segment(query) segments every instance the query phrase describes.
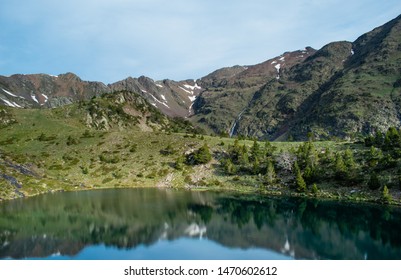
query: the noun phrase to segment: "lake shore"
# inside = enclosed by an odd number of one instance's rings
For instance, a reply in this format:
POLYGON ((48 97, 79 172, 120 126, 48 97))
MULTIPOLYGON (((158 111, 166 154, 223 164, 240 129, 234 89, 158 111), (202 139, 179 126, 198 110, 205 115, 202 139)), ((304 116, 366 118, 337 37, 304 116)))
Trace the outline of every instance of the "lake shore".
POLYGON ((320 190, 316 193, 309 192, 301 193, 287 187, 249 186, 243 185, 221 184, 218 186, 208 185, 208 186, 184 184, 176 186, 161 184, 164 180, 159 180, 152 183, 148 181, 146 184, 139 185, 112 187, 114 186, 92 186, 88 187, 84 186, 69 186, 65 188, 54 189, 50 189, 46 191, 35 193, 24 193, 24 196, 6 197, 8 198, 0 197, 0 203, 11 200, 22 199, 53 193, 66 192, 92 191, 110 189, 130 189, 153 188, 165 189, 186 190, 194 192, 213 192, 232 193, 238 195, 244 195, 268 197, 287 197, 311 199, 319 201, 332 201, 352 203, 365 203, 377 205, 382 205, 401 206, 401 200, 397 191, 388 202, 377 198, 377 192, 349 187, 344 187, 339 190, 332 189, 328 190, 320 190))

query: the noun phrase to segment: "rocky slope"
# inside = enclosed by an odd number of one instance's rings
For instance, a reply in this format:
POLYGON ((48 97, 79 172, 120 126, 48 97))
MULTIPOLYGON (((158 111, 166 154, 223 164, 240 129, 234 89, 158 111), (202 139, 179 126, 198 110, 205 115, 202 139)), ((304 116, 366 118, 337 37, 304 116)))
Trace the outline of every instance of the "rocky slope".
POLYGON ((306 49, 292 52, 287 52, 279 56, 256 65, 244 67, 237 66, 230 68, 226 68, 216 71, 200 80, 200 84, 204 90, 194 104, 195 112, 191 119, 207 129, 211 129, 216 133, 228 133, 231 135, 237 134, 237 126, 238 122, 254 96, 267 82, 280 80, 282 75, 292 67, 301 63, 316 52, 313 48, 307 47, 306 49))
POLYGON ((192 104, 201 90, 196 81, 190 80, 178 82, 166 80, 156 82, 149 78, 143 76, 138 78, 134 78, 130 77, 126 79, 112 84, 106 85, 100 82, 90 82, 81 80, 79 77, 72 73, 67 73, 56 76, 52 76, 44 74, 24 75, 13 75, 9 77, 0 76, 0 104, 12 107, 21 108, 39 108, 43 107, 52 108, 70 104, 79 101, 87 100, 105 93, 110 93, 123 90, 138 93, 151 104, 167 115, 174 116, 186 117, 192 113, 192 104))
POLYGON ((251 90, 239 89, 236 93, 231 87, 217 88, 218 82, 214 82, 214 90, 220 92, 211 94, 209 90, 202 94, 196 103, 196 114, 193 118, 209 127, 216 132, 225 132, 231 135, 243 135, 272 140, 305 139, 308 133, 322 139, 337 137, 344 138, 354 138, 380 130, 384 131, 390 126, 400 127, 401 77, 401 16, 363 35, 354 42, 336 42, 328 44, 316 52, 309 50, 306 58, 284 69, 279 60, 288 61, 285 56, 270 62, 278 68, 278 73, 269 72, 270 76, 264 77, 265 83, 256 90, 257 86, 251 90), (229 104, 228 100, 235 100, 234 104, 229 104), (219 113, 225 109, 224 117, 219 113))
POLYGON ((14 75, 10 77, 0 76, 0 104, 12 107, 29 108, 56 107, 82 100, 88 100, 94 96, 119 91, 135 92, 142 96, 145 100, 168 116, 185 117, 209 132, 227 134, 231 136, 240 135, 272 140, 305 139, 308 134, 320 139, 341 138, 355 138, 380 130, 385 130, 390 126, 400 127, 401 123, 401 40, 401 15, 395 19, 361 36, 354 42, 333 42, 318 50, 308 47, 303 50, 288 52, 259 64, 250 66, 236 66, 219 69, 200 79, 175 82, 171 80, 155 81, 146 77, 130 78, 108 85, 98 82, 87 82, 70 73, 57 76, 40 75, 14 75))

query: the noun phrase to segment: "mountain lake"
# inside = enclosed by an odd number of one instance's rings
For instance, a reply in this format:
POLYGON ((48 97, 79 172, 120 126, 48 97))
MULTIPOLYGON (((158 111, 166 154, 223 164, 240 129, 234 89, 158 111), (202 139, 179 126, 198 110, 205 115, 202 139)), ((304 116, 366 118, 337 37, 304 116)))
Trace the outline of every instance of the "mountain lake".
POLYGON ((341 259, 401 259, 401 209, 397 207, 365 204, 353 204, 336 201, 319 201, 311 199, 276 197, 263 197, 256 195, 243 195, 231 193, 148 188, 144 189, 114 189, 56 193, 0 202, 0 259, 88 259, 92 260, 133 259, 151 260, 156 259, 187 259, 191 260, 206 259, 341 259))

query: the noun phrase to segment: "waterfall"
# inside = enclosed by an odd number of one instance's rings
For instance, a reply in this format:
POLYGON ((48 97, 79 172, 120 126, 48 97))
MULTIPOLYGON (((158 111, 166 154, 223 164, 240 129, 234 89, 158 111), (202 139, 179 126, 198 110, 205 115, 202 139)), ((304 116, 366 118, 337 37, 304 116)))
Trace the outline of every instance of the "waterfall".
POLYGON ((230 130, 229 134, 230 138, 232 137, 234 133, 237 126, 237 125, 246 109, 243 109, 238 115, 230 130))

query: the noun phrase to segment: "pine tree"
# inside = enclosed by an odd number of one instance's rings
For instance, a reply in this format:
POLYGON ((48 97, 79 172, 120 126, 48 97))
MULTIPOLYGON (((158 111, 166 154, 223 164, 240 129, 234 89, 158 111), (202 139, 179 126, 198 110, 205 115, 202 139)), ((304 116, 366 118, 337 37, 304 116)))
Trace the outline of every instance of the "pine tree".
POLYGON ((212 158, 208 145, 205 142, 205 144, 196 151, 195 150, 194 157, 194 164, 205 164, 209 162, 212 158))
POLYGON ((254 139, 253 146, 251 148, 251 159, 253 162, 258 161, 260 161, 260 155, 261 153, 259 143, 255 140, 254 139))
POLYGON ((258 159, 254 160, 252 167, 252 174, 256 175, 260 173, 260 164, 258 159))
POLYGON ((227 174, 233 175, 235 174, 237 170, 235 165, 232 163, 231 159, 227 158, 229 159, 225 159, 222 163, 224 170, 227 174))
POLYGON ((306 184, 304 180, 300 171, 298 169, 298 172, 296 174, 296 184, 297 190, 298 192, 302 192, 302 193, 306 192, 307 189, 306 184))
POLYGON ((344 156, 344 163, 346 167, 352 170, 355 169, 356 166, 352 151, 349 148, 345 151, 344 156))
POLYGON ((276 180, 277 180, 276 175, 276 174, 273 163, 271 160, 268 160, 267 165, 267 169, 265 177, 265 181, 268 185, 272 185, 275 184, 276 180))
POLYGON ((249 161, 248 150, 247 146, 244 144, 241 148, 239 154, 238 162, 241 167, 245 168, 249 165, 249 161))
POLYGON ((335 170, 335 174, 338 180, 339 179, 343 179, 346 177, 347 173, 347 169, 344 163, 342 155, 339 153, 336 154, 335 170))
POLYGON ((316 169, 317 164, 318 166, 319 160, 319 154, 317 150, 313 144, 314 143, 310 143, 310 147, 308 155, 307 164, 311 166, 312 169, 316 169))
POLYGON ((383 203, 390 203, 392 199, 390 193, 389 195, 389 191, 386 185, 383 188, 382 195, 381 199, 383 203))
POLYGON ((395 127, 390 127, 387 132, 386 134, 386 138, 388 138, 388 143, 385 144, 390 144, 388 145, 392 148, 396 147, 400 147, 401 138, 400 137, 399 133, 395 127))
POLYGON ((347 149, 344 154, 344 163, 347 169, 346 168, 346 173, 347 179, 351 180, 352 179, 356 177, 356 165, 352 151, 348 148, 347 149))
POLYGON ((305 169, 303 175, 305 181, 309 183, 314 179, 314 175, 315 175, 314 169, 313 169, 308 165, 305 169))
POLYGON ((311 190, 313 194, 317 194, 319 190, 318 189, 317 185, 315 183, 312 185, 312 189, 311 190))
POLYGON ((229 146, 228 152, 231 159, 233 163, 238 164, 241 153, 241 147, 240 147, 238 139, 235 139, 234 144, 231 146, 229 146))
POLYGON ((267 157, 268 157, 272 156, 274 152, 276 149, 276 147, 271 144, 270 141, 265 141, 264 151, 264 155, 267 157))

